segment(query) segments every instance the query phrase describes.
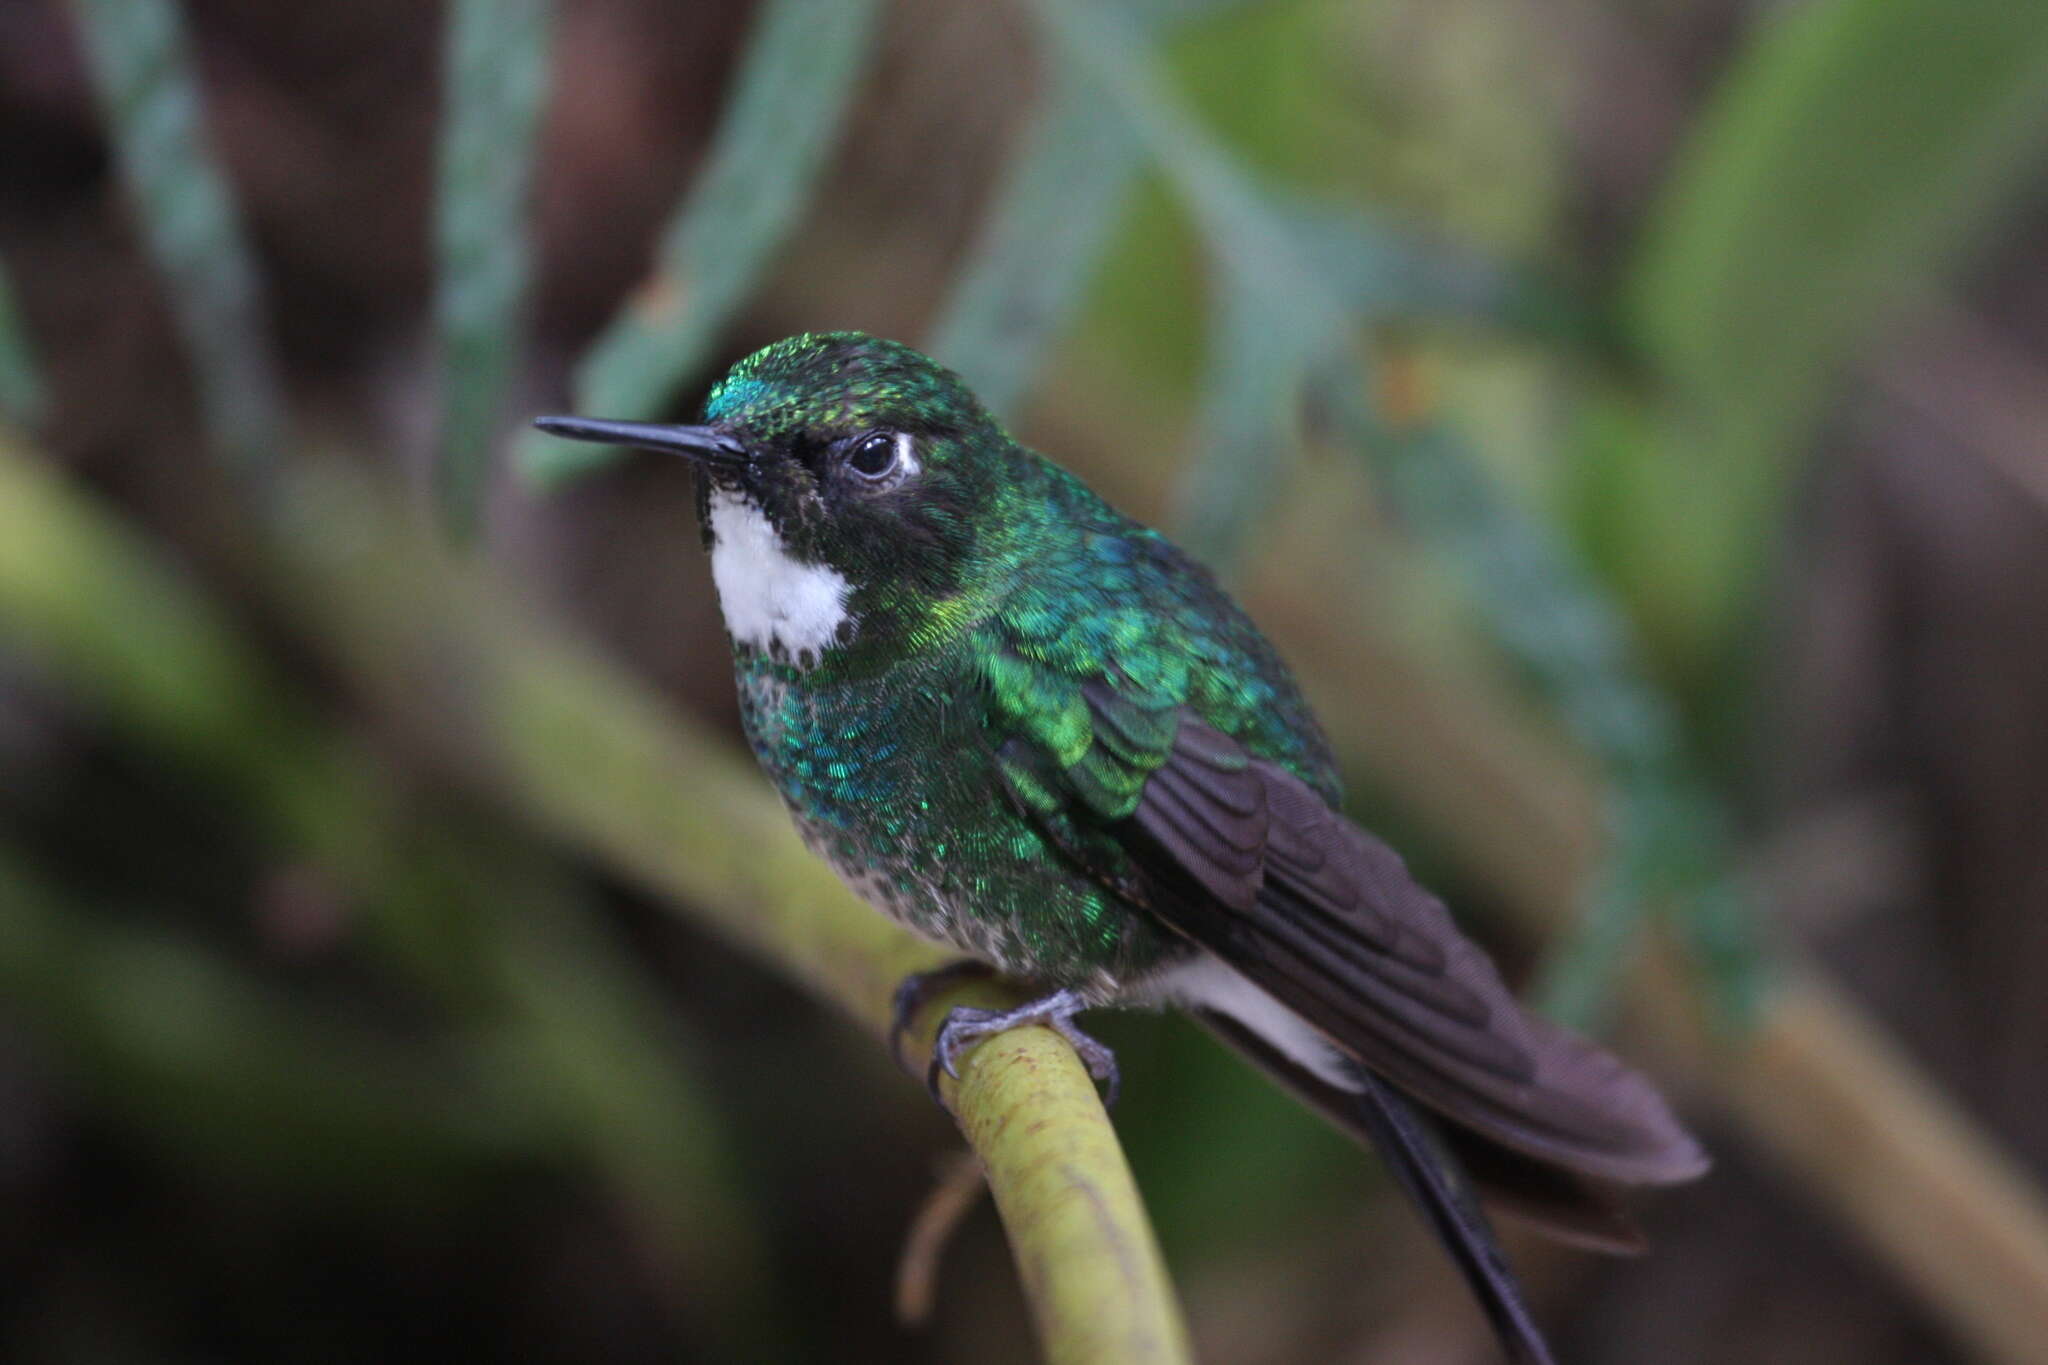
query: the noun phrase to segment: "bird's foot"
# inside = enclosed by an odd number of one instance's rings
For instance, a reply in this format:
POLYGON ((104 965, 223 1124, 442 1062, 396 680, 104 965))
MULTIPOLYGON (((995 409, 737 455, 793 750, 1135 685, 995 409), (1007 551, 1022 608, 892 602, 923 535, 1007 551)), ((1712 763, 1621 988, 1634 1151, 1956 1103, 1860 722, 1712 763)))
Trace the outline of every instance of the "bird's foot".
POLYGON ((915 973, 904 978, 892 997, 891 1020, 887 1041, 892 1057, 899 1068, 909 1070, 903 1054, 903 1043, 919 1012, 940 991, 965 981, 992 978, 996 973, 989 964, 973 959, 961 959, 927 972, 915 973))
POLYGON ((1019 1027, 1041 1025, 1057 1033, 1072 1046, 1094 1078, 1105 1083, 1105 1105, 1114 1106, 1119 1092, 1120 1077, 1113 1051, 1084 1032, 1073 1021, 1074 1015, 1089 1006, 1077 992, 1064 989, 1006 1012, 956 1006, 940 1025, 926 1082, 935 1101, 940 1100, 938 1082, 941 1070, 958 1080, 957 1056, 966 1048, 987 1037, 1019 1027))

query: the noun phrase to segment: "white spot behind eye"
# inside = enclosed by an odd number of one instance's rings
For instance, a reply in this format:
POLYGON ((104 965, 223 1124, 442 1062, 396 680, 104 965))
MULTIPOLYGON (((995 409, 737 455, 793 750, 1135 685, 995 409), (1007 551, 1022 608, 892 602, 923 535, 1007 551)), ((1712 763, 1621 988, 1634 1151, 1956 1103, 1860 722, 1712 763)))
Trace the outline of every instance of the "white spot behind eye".
POLYGON ((914 441, 908 432, 898 432, 894 435, 897 472, 901 478, 913 477, 921 471, 921 465, 917 457, 914 441))
POLYGON ((871 432, 859 438, 852 447, 848 459, 849 468, 855 477, 874 488, 891 488, 920 471, 913 440, 907 432, 871 432), (879 468, 867 468, 868 459, 879 454, 883 460, 879 468), (886 447, 877 438, 886 438, 886 447))

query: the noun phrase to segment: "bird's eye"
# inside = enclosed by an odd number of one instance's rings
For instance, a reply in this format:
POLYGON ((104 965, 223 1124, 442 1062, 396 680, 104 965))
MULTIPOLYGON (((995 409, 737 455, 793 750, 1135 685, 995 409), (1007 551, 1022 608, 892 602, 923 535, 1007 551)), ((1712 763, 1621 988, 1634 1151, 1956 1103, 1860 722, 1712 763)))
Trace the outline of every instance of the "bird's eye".
POLYGON ((904 459, 908 440, 902 433, 874 432, 858 439, 847 453, 846 464, 856 475, 868 480, 880 480, 895 472, 904 459))

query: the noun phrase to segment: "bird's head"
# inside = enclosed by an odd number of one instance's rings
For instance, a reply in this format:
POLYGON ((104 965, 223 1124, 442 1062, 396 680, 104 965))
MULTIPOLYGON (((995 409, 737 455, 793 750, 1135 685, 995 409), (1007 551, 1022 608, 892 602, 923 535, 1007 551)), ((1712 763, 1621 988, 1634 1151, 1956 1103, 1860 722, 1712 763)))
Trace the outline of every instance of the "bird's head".
POLYGON ((682 454, 699 472, 699 508, 722 606, 735 644, 807 666, 858 642, 864 653, 918 647, 972 591, 978 545, 1014 488, 1019 466, 1015 447, 959 377, 909 346, 853 332, 803 334, 768 346, 738 363, 710 392, 701 426, 671 426, 548 416, 535 424, 554 435, 682 454))

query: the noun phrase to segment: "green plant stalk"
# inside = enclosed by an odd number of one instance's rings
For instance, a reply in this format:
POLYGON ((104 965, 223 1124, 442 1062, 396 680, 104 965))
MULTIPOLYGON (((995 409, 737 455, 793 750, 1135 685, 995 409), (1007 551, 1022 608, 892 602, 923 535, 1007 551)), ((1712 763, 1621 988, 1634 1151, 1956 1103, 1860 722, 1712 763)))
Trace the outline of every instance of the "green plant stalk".
POLYGON ((26 427, 38 426, 46 414, 47 399, 24 323, 16 305, 10 280, 4 264, 0 264, 0 417, 26 427))
MULTIPOLYGON (((1747 1141, 1786 1172, 1789 1183, 1862 1241, 1960 1335, 1997 1362, 2033 1365, 2048 1334, 2048 1207, 2037 1184, 1816 965, 1791 952, 1778 956, 1763 984, 1752 1027, 1736 1038, 1714 1027, 1715 1013, 1653 934, 1630 962, 1623 989, 1627 1015, 1680 1069, 1683 1086, 1708 1094, 1747 1141)), ((1328 573, 1328 542, 1286 537, 1246 595, 1247 605, 1302 668, 1309 693, 1343 697, 1343 708, 1324 708, 1340 751, 1360 756, 1487 886, 1535 940, 1547 940, 1578 921, 1581 890, 1603 844, 1601 785, 1568 749, 1536 742, 1507 701, 1474 688, 1465 668, 1434 656, 1373 613, 1351 612, 1333 629, 1327 593, 1304 598, 1297 585, 1328 573)))
POLYGON ((500 1082, 494 1089, 549 1117, 563 1151, 580 1151, 639 1209, 647 1248, 662 1268, 688 1263, 708 1302, 727 1292, 743 1301, 760 1294, 766 1257, 737 1199, 715 1107, 679 1064, 665 1016, 635 967, 559 894, 551 894, 533 857, 482 846, 400 807, 358 746, 305 710, 190 581, 0 434, 0 630, 135 741, 220 784, 268 834, 351 892, 371 942, 405 977, 426 987, 497 1049, 479 1060, 500 1082))
POLYGON ((252 471, 271 463, 279 449, 285 410, 262 314, 258 275, 224 174, 205 141, 198 83, 176 5, 170 0, 72 0, 121 171, 139 219, 145 243, 166 284, 172 312, 195 377, 205 429, 214 452, 233 470, 252 471))
POLYGON ((1169 1365, 1191 1359, 1184 1325, 1139 1195, 1088 1074, 1069 1046, 1049 1030, 1035 1027, 1000 1034, 981 1043, 959 1086, 948 1089, 963 1132, 983 1163, 1052 1365, 1169 1365))
POLYGON ((448 14, 444 64, 445 102, 436 204, 437 290, 435 312, 441 388, 440 433, 434 468, 442 515, 451 533, 464 539, 474 533, 480 518, 507 389, 520 351, 531 254, 527 209, 541 112, 546 98, 553 0, 457 0, 448 14))
MULTIPOLYGON (((572 379, 574 409, 634 421, 658 418, 678 387, 708 359, 714 341, 792 231, 811 196, 872 50, 880 8, 878 0, 765 0, 704 168, 664 234, 654 273, 587 353, 572 379)), ((607 447, 577 445, 530 435, 519 445, 519 467, 532 479, 551 485, 617 458, 607 447)))
MULTIPOLYGON (((311 471, 292 489, 280 588, 305 608, 294 618, 398 719, 442 736, 481 775, 516 774, 515 802, 540 828, 594 852, 621 873, 699 909, 706 923, 799 977, 878 1032, 897 977, 938 957, 857 902, 806 854, 745 760, 657 707, 639 688, 521 612, 472 565, 450 566, 394 504, 332 474, 311 471), (509 735, 500 728, 511 718, 541 726, 541 734, 509 735)), ((1670 1046, 1695 1054, 1700 1084, 1712 1086, 1744 1129, 1906 1277, 1934 1308, 2000 1361, 2030 1362, 2048 1333, 2048 1220, 2038 1191, 1812 967, 1789 963, 1763 1001, 1757 1026, 1739 1045, 1706 1042, 1682 982, 1651 958, 1637 965, 1630 996, 1670 1046)), ((1304 676, 1313 694, 1343 680, 1342 742, 1369 745, 1377 763, 1401 789, 1437 793, 1429 811, 1458 848, 1470 852, 1539 935, 1571 919, 1578 877, 1554 875, 1554 856, 1531 856, 1531 838, 1580 858, 1596 848, 1598 799, 1568 760, 1532 753, 1518 724, 1427 667, 1365 617, 1332 632, 1325 605, 1251 595, 1254 611, 1278 625, 1282 646, 1315 668, 1304 676), (1443 777, 1471 773, 1487 802, 1474 810, 1472 785, 1443 777)), ((0 442, 0 615, 15 624, 15 580, 36 570, 8 552, 17 529, 54 528, 36 556, 80 539, 59 569, 73 572, 106 552, 166 574, 77 494, 0 442)), ((982 1114, 981 1067, 1002 1057, 989 1043, 967 1055, 954 1103, 969 1137, 1030 1127, 1035 1111, 982 1114)), ((79 628, 116 636, 163 605, 157 578, 122 576, 127 593, 100 593, 96 605, 115 614, 79 628)), ((1063 1063, 1041 1078, 1067 1091, 1072 1122, 1099 1123, 1080 1066, 1063 1063)), ((1081 1331, 1035 1300, 1053 1354, 1069 1340, 1128 1341, 1129 1328, 1081 1331)), ((1021 1264, 1059 1219, 1017 1219, 1046 1201, 1027 1196, 1008 1222, 1021 1264)), ((1013 1182, 1029 1172, 983 1150, 993 1181, 1013 1182)), ((1101 1311, 1157 1319, 1161 1307, 1120 1298, 1101 1311)), ((1123 1227, 1119 1241, 1145 1255, 1152 1239, 1123 1227)), ((943 1000, 926 1013, 916 1041, 924 1049, 943 1000)), ((126 657, 100 646, 88 658, 126 657)))
MULTIPOLYGON (((549 834, 588 849, 669 901, 690 905, 706 925, 804 982, 880 1036, 901 978, 947 959, 855 899, 803 846, 746 758, 660 707, 643 690, 513 605, 478 565, 453 563, 401 503, 336 470, 303 469, 281 484, 273 582, 292 619, 407 733, 442 741, 446 758, 549 834)), ((0 621, 134 728, 167 728, 201 751, 228 721, 215 706, 246 704, 264 690, 237 679, 246 651, 176 575, 58 477, 0 438, 0 621), (138 660, 124 635, 139 614, 155 658, 138 660), (151 675, 141 683, 124 676, 135 665, 151 675)), ((1051 1359, 1113 1365, 1115 1343, 1184 1337, 1153 1236, 1133 1195, 1130 1173, 1085 1071, 1065 1043, 1045 1034, 1056 1055, 1034 1089, 980 1088, 986 1044, 967 1053, 954 1110, 988 1170, 1021 1266, 1040 1267, 1026 1283, 1051 1359), (1103 1257, 1139 1256, 1138 1297, 1089 1295, 1103 1257), (1056 1207, 1075 1188, 1108 1200, 1092 1233, 1056 1207), (1055 1141, 1065 1163, 1048 1172, 1029 1157, 1055 1141), (1062 1134, 1031 1131, 1055 1100, 1062 1134)), ((951 999, 1017 1000, 982 985, 939 1001, 922 1016, 910 1050, 928 1056, 932 1031, 951 999)), ((563 963, 537 954, 520 958, 537 987, 551 987, 563 963)), ((279 764, 303 787, 319 787, 333 772, 286 758, 279 764)))
POLYGON ((8 1020, 25 1028, 40 1052, 97 1106, 172 1155, 287 1189, 410 1205, 459 1192, 483 1193, 483 1169, 559 1157, 559 1134, 511 1078, 464 1071, 453 1056, 423 1067, 416 1047, 403 1050, 355 1032, 252 983, 210 955, 72 905, 32 873, 19 851, 0 843, 0 995, 8 1020))
MULTIPOLYGON (((600 852, 613 866, 835 1004, 879 1036, 890 1026, 894 991, 905 976, 943 964, 951 955, 906 933, 854 897, 801 844, 767 786, 746 758, 657 705, 643 690, 513 606, 479 566, 454 566, 373 491, 327 471, 308 474, 288 503, 298 513, 278 541, 291 549, 287 589, 323 647, 409 730, 439 720, 450 754, 552 835, 600 852), (457 734, 424 708, 460 694, 467 718, 457 734)), ((956 1117, 988 1173, 1050 1360, 1119 1363, 1131 1342, 1157 1343, 1147 1360, 1185 1360, 1185 1329, 1127 1165, 1085 1070, 1066 1043, 1045 1030, 1027 1030, 985 1043, 964 1055, 961 1086, 947 1088, 956 1117), (1033 1049, 1035 1083, 989 1085, 989 1064, 1011 1056, 1010 1043, 1033 1049), (1102 1293, 1101 1268, 1125 1267, 1118 1293, 1102 1293)), ((946 1006, 957 1001, 1018 1003, 1017 993, 978 986, 948 993, 923 1012, 906 1049, 921 1065, 946 1006)))
MULTIPOLYGON (((300 618, 397 717, 434 723, 493 788, 509 777, 520 809, 550 834, 594 851, 620 872, 697 910, 704 922, 801 979, 878 1032, 899 976, 941 957, 861 905, 805 853, 746 759, 655 705, 640 688, 514 606, 473 564, 452 568, 387 502, 323 473, 288 501, 300 514, 280 539, 297 557, 292 589, 300 618), (465 699, 463 734, 449 734, 449 695, 465 699)), ((1643 960, 1631 974, 1630 1002, 1655 1014, 1661 1038, 1702 1055, 1701 1074, 1764 1149, 1797 1173, 1817 1176, 1820 1196, 1972 1339, 1998 1342, 2008 1360, 2014 1344, 2048 1338, 2048 1221, 2033 1188, 1906 1061, 1885 1053, 1882 1031, 1833 993, 1813 967, 1787 963, 1760 1004, 1757 1025, 1739 1044, 1707 1039, 1678 979, 1643 960), (1869 1137, 1857 1180, 1837 1178, 1842 1121, 1869 1137), (1870 1083, 1836 1081, 1838 1067, 1870 1083)), ((1464 752, 1486 735, 1520 736, 1518 725, 1481 707, 1420 726, 1414 711, 1378 703, 1379 691, 1417 668, 1411 652, 1372 652, 1373 625, 1331 632, 1327 610, 1312 611, 1308 636, 1287 635, 1282 646, 1327 671, 1306 676, 1312 692, 1341 678, 1349 724, 1380 726, 1390 781, 1436 782, 1444 771, 1490 772, 1482 784, 1498 803, 1472 816, 1469 786, 1442 786, 1441 824, 1459 847, 1484 851, 1536 935, 1550 935, 1575 916, 1577 877, 1555 878, 1526 847, 1532 827, 1591 853, 1600 798, 1581 773, 1509 743, 1483 754, 1464 752)), ((1041 1297, 1031 1305, 1056 1359, 1116 1360, 1079 1351, 1133 1338, 1130 1323, 1073 1324, 1041 1297)), ((968 1055, 953 1104, 971 1140, 1031 1127, 1036 1111, 1001 1111, 981 1125, 979 1069, 1003 1056, 987 1044, 968 1055)), ((1028 1264, 1049 1229, 1073 1224, 1023 1216, 1044 1200, 1011 1198, 996 1184, 1019 1263, 1028 1264)), ((1041 1075, 1073 1098, 1063 1111, 1076 1122, 1098 1122, 1078 1061, 1041 1075)), ((1422 707, 1454 705, 1464 691, 1439 677, 1409 678, 1422 707)), ((1101 1310, 1156 1322, 1171 1306, 1117 1298, 1101 1310)), ((993 1182, 1010 1182, 1029 1172, 980 1148, 993 1182)), ((945 999, 924 1014, 912 1043, 921 1061, 945 999)), ((1116 1241, 1145 1255, 1153 1240, 1123 1226, 1116 1241)), ((1079 1171, 1099 1188, 1115 1188, 1114 1173, 1079 1171)), ((988 1005, 1016 997, 958 996, 988 1005)))

